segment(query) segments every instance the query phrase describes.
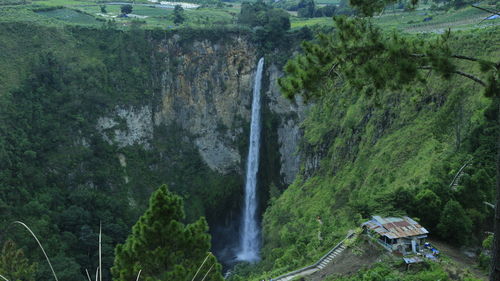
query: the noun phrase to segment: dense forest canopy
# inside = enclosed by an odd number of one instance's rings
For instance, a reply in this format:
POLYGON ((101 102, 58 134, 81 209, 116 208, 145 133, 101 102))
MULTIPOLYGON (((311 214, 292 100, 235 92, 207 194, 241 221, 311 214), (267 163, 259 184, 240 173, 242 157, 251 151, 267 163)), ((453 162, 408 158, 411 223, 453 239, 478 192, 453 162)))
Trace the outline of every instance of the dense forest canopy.
MULTIPOLYGON (((0 4, 0 221, 5 226, 1 238, 0 274, 9 280, 50 280, 53 271, 29 231, 37 234, 60 280, 85 280, 99 265, 103 280, 223 280, 223 269, 213 254, 213 240, 209 233, 219 235, 218 245, 237 239, 243 180, 248 145, 249 96, 214 97, 209 91, 225 92, 231 86, 235 93, 251 84, 254 68, 247 65, 265 56, 262 156, 258 216, 262 219, 262 259, 259 263, 238 263, 233 269, 233 260, 224 265, 231 268, 228 280, 264 280, 313 263, 372 215, 412 217, 432 232, 432 236, 450 243, 450 247, 474 247, 480 251, 477 259, 483 272, 492 269, 491 280, 498 280, 498 221, 494 230, 492 209, 499 195, 498 171, 499 94, 500 95, 498 23, 486 20, 484 13, 500 7, 496 0, 477 3, 468 0, 186 1, 196 6, 157 7, 145 0, 114 4, 86 0, 5 0, 0 4), (208 165, 200 134, 212 133, 209 141, 220 141, 213 154, 219 155, 231 142, 238 156, 239 166, 224 173, 208 165), (128 118, 138 112, 152 112, 135 123, 154 123, 149 142, 123 145, 111 140, 130 129, 128 118), (301 169, 290 187, 283 182, 283 159, 295 155, 301 169), (193 110, 203 112, 205 118, 218 113, 231 123, 220 121, 214 127, 192 119, 193 110), (208 70, 207 55, 220 56, 216 74, 208 70), (172 107, 179 110, 160 116, 160 107, 175 99, 172 107), (186 123, 202 123, 200 132, 187 132, 186 123), (286 147, 291 138, 300 138, 300 147, 286 147), (273 94, 280 93, 293 101, 286 104, 273 94), (241 102, 229 111, 221 103, 241 102), (461 31, 450 31, 445 24, 460 25, 461 31), (107 116, 126 111, 118 118, 106 122, 107 116), (175 100, 185 86, 185 101, 175 100), (245 50, 224 50, 232 44, 245 50), (471 7, 471 4, 487 6, 482 10, 471 7), (192 55, 171 50, 192 50, 192 55), (424 35, 417 28, 428 28, 424 35), (202 76, 203 83, 192 81, 202 76)), ((349 276, 327 277, 322 280, 451 280, 449 264, 425 263, 421 270, 402 273, 399 262, 375 264, 349 276)))

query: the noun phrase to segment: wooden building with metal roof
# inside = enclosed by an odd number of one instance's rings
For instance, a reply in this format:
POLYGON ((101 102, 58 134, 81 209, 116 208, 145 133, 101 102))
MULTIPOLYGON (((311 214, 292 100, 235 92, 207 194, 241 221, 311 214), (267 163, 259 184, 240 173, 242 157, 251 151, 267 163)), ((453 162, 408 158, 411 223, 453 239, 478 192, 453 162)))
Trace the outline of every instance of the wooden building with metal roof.
POLYGON ((367 234, 377 239, 377 242, 391 252, 397 252, 403 254, 403 255, 420 252, 425 242, 425 238, 427 238, 428 231, 418 223, 409 217, 391 217, 383 218, 379 216, 373 216, 372 219, 362 224, 363 228, 367 234))

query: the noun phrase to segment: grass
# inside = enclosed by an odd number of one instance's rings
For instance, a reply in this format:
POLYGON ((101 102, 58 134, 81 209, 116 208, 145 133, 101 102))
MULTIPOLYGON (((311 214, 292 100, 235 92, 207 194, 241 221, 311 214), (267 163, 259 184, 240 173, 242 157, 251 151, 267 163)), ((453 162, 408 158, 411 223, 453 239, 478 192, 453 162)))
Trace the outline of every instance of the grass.
POLYGON ((57 275, 56 274, 51 263, 49 258, 44 249, 41 243, 37 237, 31 229, 24 223, 20 221, 15 221, 14 223, 22 226, 29 231, 33 238, 35 239, 43 253, 52 272, 55 280, 58 281, 57 275))
MULTIPOLYGON (((472 7, 468 7, 460 10, 453 10, 446 12, 425 11, 419 10, 403 13, 405 14, 387 14, 376 18, 374 22, 385 28, 397 29, 416 32, 421 31, 431 31, 440 28, 445 28, 449 27, 454 29, 468 27, 477 27, 481 20, 489 15, 484 12, 472 7), (424 22, 424 18, 432 17, 432 20, 424 22)), ((485 22, 481 24, 486 26, 490 22, 485 22)))
MULTIPOLYGON (((180 26, 176 26, 172 20, 172 9, 168 9, 137 5, 133 5, 133 14, 140 17, 118 18, 121 12, 120 5, 99 4, 94 0, 37 0, 25 5, 0 6, 0 21, 25 21, 38 22, 44 25, 63 25, 68 24, 72 25, 101 26, 103 22, 112 20, 117 23, 119 28, 129 26, 132 22, 139 23, 144 29, 175 29, 180 27, 221 26, 231 26, 236 24, 236 19, 242 4, 238 2, 226 3, 224 7, 217 8, 213 7, 206 8, 190 9, 185 10, 186 21, 180 26), (45 7, 65 7, 57 10, 33 13, 32 9, 45 7), (106 5, 107 14, 101 14, 101 5, 106 5)), ((429 5, 420 5, 417 10, 407 12, 389 9, 381 16, 374 18, 375 23, 387 29, 396 29, 413 33, 420 32, 440 32, 448 28, 457 29, 467 29, 487 26, 493 24, 499 24, 500 20, 478 23, 489 14, 471 7, 459 10, 451 10, 447 12, 429 10, 429 5), (432 17, 432 20, 424 22, 424 18, 432 17)), ((291 18, 291 29, 297 29, 307 26, 333 26, 333 21, 330 17, 312 18, 300 18, 292 13, 291 18)), ((318 0, 317 5, 338 4, 339 0, 318 0)), ((21 0, 8 0, 19 4, 21 0)), ((142 0, 137 3, 147 3, 147 0, 142 0)))
POLYGON ((323 4, 338 5, 340 2, 340 0, 319 0, 315 1, 316 3, 317 4, 323 4))
POLYGON ((36 12, 37 14, 58 20, 67 22, 75 24, 86 25, 92 25, 100 22, 94 17, 90 15, 83 13, 79 11, 72 10, 72 9, 63 8, 61 9, 57 9, 48 11, 44 11, 36 12))
POLYGON ((33 4, 51 6, 64 6, 83 5, 96 4, 96 1, 88 0, 43 0, 39 1, 34 1, 32 2, 33 4))
MULTIPOLYGON (((211 7, 207 7, 195 9, 185 9, 184 13, 186 18, 185 22, 179 26, 174 25, 172 17, 173 9, 168 9, 150 6, 136 5, 132 4, 133 10, 130 17, 124 18, 119 18, 121 5, 114 5, 98 3, 94 0, 41 0, 37 1, 28 1, 23 5, 19 4, 6 6, 0 6, 0 22, 34 22, 44 25, 51 26, 74 25, 94 26, 99 27, 106 21, 112 21, 116 22, 118 27, 128 26, 132 23, 139 23, 143 28, 150 29, 158 28, 165 29, 170 29, 188 26, 193 27, 223 25, 233 25, 236 16, 239 12, 240 7, 240 3, 231 3, 219 8, 211 7), (101 13, 101 5, 105 5, 107 13, 101 13), (45 10, 48 8, 53 10, 45 10)), ((14 3, 18 3, 23 0, 8 0, 14 3)), ((142 3, 149 3, 145 0, 135 2, 142 3)))
POLYGON ((306 26, 323 25, 329 26, 333 26, 333 20, 329 17, 312 18, 308 19, 295 17, 291 17, 291 28, 294 29, 298 29, 306 26))
MULTIPOLYGON (((30 233, 37 243, 42 251, 51 270, 55 280, 58 281, 58 277, 53 268, 52 264, 41 243, 38 238, 28 225, 20 221, 14 221, 13 224, 18 224, 22 226, 30 233)), ((95 281, 102 281, 102 252, 101 248, 102 242, 102 230, 101 232, 102 227, 100 225, 99 232, 99 265, 96 270, 96 274, 95 281)), ((194 281, 200 272, 204 265, 208 259, 212 254, 210 251, 204 260, 197 270, 193 277, 191 281, 194 281)), ((206 272, 204 276, 201 281, 204 281, 213 268, 215 264, 212 264, 210 268, 206 272)), ((138 272, 136 280, 139 281, 142 270, 141 268, 138 272)), ((85 269, 88 281, 92 281, 87 269, 85 269)), ((6 281, 10 281, 5 277, 0 274, 0 278, 6 281)))
MULTIPOLYGON (((490 21, 481 21, 490 14, 472 7, 468 7, 460 10, 451 10, 447 12, 442 11, 418 10, 406 12, 401 11, 394 13, 390 10, 385 14, 374 18, 374 22, 378 25, 386 29, 395 29, 414 33, 419 32, 440 32, 448 28, 453 30, 477 28, 500 24, 500 20, 490 21), (424 22, 424 18, 432 17, 432 20, 424 22)), ((328 17, 314 18, 299 18, 293 15, 291 18, 291 25, 292 29, 297 29, 306 26, 312 26, 317 25, 330 26, 334 25, 332 19, 328 17)))

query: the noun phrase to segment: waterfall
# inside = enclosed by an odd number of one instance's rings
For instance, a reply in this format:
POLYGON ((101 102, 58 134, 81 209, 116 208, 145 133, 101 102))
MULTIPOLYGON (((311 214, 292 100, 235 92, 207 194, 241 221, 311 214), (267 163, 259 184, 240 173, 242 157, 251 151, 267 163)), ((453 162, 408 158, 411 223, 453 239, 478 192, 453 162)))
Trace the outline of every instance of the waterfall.
POLYGON ((240 242, 240 251, 237 256, 237 260, 253 262, 259 260, 259 246, 260 248, 259 229, 257 219, 257 175, 259 163, 260 138, 261 130, 261 95, 260 97, 262 75, 264 62, 264 58, 261 58, 258 63, 254 84, 250 133, 250 141, 246 176, 243 213, 240 242))

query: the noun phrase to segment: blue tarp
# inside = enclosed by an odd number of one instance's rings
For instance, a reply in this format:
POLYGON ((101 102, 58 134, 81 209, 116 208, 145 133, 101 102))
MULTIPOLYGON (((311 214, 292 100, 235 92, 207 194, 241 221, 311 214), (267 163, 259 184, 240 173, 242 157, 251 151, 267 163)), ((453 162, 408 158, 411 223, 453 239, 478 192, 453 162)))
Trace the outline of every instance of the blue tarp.
POLYGON ((425 257, 432 260, 437 260, 437 257, 431 254, 426 254, 425 257))
POLYGON ((406 264, 410 264, 422 262, 422 259, 419 257, 403 257, 404 260, 406 264))

